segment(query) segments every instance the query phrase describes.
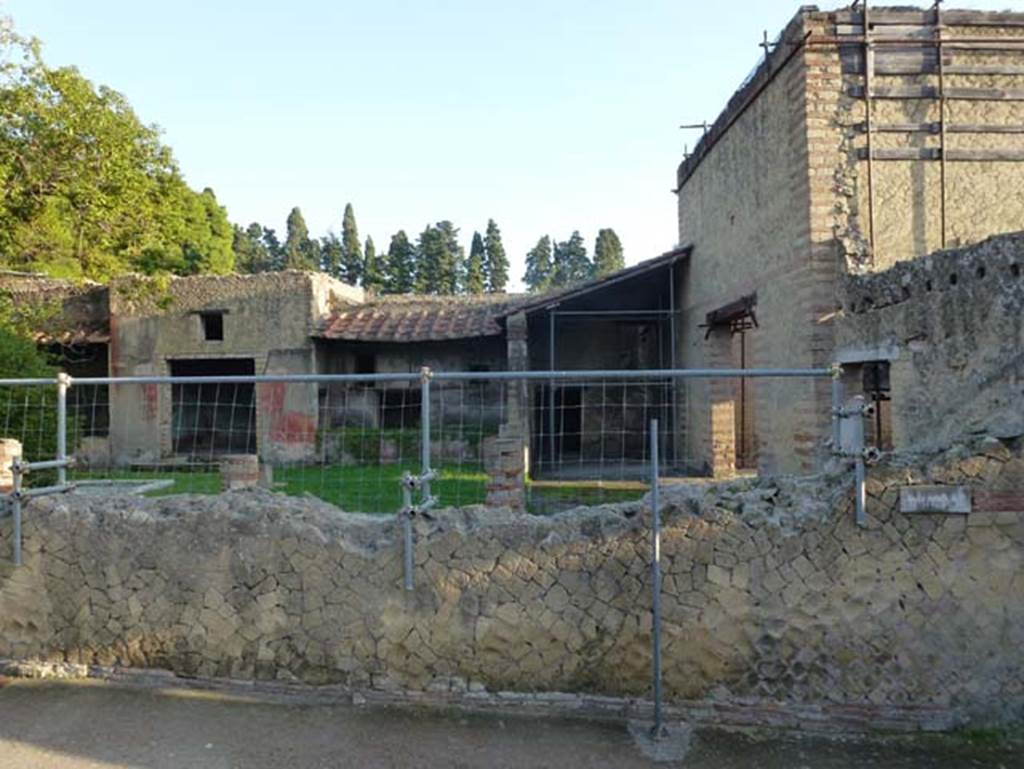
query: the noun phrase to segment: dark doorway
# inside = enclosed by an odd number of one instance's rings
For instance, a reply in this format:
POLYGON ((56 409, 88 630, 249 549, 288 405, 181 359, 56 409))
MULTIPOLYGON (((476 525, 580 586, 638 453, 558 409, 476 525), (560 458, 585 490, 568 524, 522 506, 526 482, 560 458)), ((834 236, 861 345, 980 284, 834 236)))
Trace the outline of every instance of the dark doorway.
MULTIPOLYGON (((206 383, 176 383, 172 385, 172 437, 174 453, 195 458, 211 458, 223 454, 256 453, 255 408, 255 389, 253 383, 234 383, 210 382, 206 383)), ((186 359, 170 361, 171 377, 209 377, 250 376, 255 373, 254 360, 249 358, 215 358, 211 359, 186 359)))

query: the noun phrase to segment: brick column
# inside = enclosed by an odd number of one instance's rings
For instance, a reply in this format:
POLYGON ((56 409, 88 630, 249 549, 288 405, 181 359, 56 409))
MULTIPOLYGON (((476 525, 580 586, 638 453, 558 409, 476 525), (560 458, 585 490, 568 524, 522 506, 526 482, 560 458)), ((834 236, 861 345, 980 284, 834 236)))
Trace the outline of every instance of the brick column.
MULTIPOLYGON (((708 382, 710 409, 710 465, 713 478, 727 478, 736 474, 736 448, 737 392, 738 380, 730 378, 713 378, 708 382)), ((713 368, 729 368, 734 367, 732 352, 732 335, 729 329, 715 329, 707 340, 707 354, 709 366, 713 368)))

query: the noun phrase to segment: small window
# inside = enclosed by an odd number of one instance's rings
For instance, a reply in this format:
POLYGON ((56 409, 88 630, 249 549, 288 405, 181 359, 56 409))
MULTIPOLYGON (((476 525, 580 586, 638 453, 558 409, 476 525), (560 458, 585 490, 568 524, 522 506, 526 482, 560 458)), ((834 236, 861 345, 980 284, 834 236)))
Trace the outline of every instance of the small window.
POLYGON ((200 314, 204 338, 206 341, 222 341, 224 338, 224 316, 223 312, 205 312, 200 314))

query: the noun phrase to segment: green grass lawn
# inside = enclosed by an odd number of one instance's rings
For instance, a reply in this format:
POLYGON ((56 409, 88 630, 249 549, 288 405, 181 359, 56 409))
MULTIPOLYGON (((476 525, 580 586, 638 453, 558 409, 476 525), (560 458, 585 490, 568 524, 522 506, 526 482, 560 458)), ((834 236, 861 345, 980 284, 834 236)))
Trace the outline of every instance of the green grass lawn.
MULTIPOLYGON (((383 465, 274 467, 274 490, 295 496, 311 495, 351 512, 395 513, 402 502, 400 480, 406 472, 419 473, 419 466, 410 464, 383 465)), ((608 488, 589 481, 553 485, 528 485, 528 506, 531 513, 548 514, 580 504, 598 504, 638 499, 644 492, 638 489, 608 488)), ((112 469, 107 471, 74 472, 71 479, 152 480, 173 480, 174 484, 168 488, 148 492, 149 496, 188 493, 215 494, 221 491, 221 476, 214 471, 112 469)), ((439 477, 432 481, 432 492, 444 507, 484 503, 486 475, 478 464, 442 466, 438 469, 439 477)))

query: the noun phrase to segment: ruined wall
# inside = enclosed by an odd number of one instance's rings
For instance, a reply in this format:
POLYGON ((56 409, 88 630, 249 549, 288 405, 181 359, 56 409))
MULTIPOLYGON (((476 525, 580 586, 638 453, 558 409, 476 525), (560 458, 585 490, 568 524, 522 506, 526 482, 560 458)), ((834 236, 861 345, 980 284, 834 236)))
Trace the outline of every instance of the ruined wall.
MULTIPOLYGON (((815 65, 786 43, 775 49, 769 60, 731 102, 696 150, 678 169, 679 243, 694 244, 693 252, 679 272, 678 360, 683 368, 738 366, 729 330, 714 330, 707 339, 702 325, 708 312, 756 291, 758 328, 748 333, 747 367, 812 367, 826 364, 830 342, 825 324, 835 278, 835 255, 815 252, 816 244, 832 236, 813 228, 810 207, 811 186, 821 182, 808 167, 808 136, 818 104, 807 96, 815 65), (747 98, 754 98, 744 112, 740 107, 747 98)), ((764 381, 748 384, 756 421, 756 455, 763 471, 808 471, 816 462, 820 434, 827 419, 827 386, 804 380, 764 381)), ((705 380, 687 383, 685 398, 686 456, 703 457, 707 468, 721 474, 730 473, 735 440, 734 382, 705 380)), ((799 14, 782 33, 783 41, 800 40, 809 28, 799 14)))
MULTIPOLYGON (((818 149, 833 164, 835 187, 831 210, 822 202, 818 216, 833 220, 841 253, 851 271, 877 270, 942 248, 942 179, 940 162, 935 159, 884 159, 887 151, 936 149, 943 145, 937 130, 942 111, 936 98, 872 99, 872 122, 880 130, 872 135, 874 153, 882 158, 873 161, 874 213, 874 253, 868 254, 868 191, 864 99, 851 96, 851 89, 863 88, 864 55, 861 43, 815 49, 814 56, 828 62, 829 79, 815 96, 834 107, 828 139, 818 149), (932 131, 893 131, 892 126, 934 125, 932 131)), ((1024 42, 1024 14, 999 14, 999 21, 982 14, 955 14, 946 14, 947 23, 942 36, 952 44, 944 48, 944 87, 948 94, 986 89, 992 97, 951 98, 946 101, 946 247, 967 246, 994 234, 1019 230, 1024 212, 1024 162, 1009 160, 965 160, 962 154, 996 149, 1020 156, 1022 145, 1019 134, 955 130, 967 127, 1013 127, 1024 123, 1024 101, 1000 99, 1000 92, 1019 92, 1024 86, 1024 50, 1008 51, 956 48, 957 39, 988 39, 1024 42), (969 15, 981 22, 971 26, 962 24, 969 15)), ((873 91, 880 92, 939 87, 938 60, 934 47, 876 46, 873 91)), ((876 23, 880 16, 898 22, 902 12, 876 12, 873 35, 933 37, 933 13, 904 9, 904 27, 876 23)), ((843 12, 809 14, 825 35, 861 35, 860 15, 843 12)))
MULTIPOLYGON (((650 691, 649 518, 639 505, 583 509, 544 519, 475 507, 417 520, 415 592, 402 590, 400 534, 393 518, 348 515, 320 503, 253 491, 211 496, 95 499, 73 495, 32 501, 25 513, 25 567, 0 559, 0 657, 157 668, 193 675, 437 692, 490 690, 592 692, 641 697, 650 691)), ((824 720, 829 707, 881 729, 900 724, 950 725, 969 716, 982 724, 1024 714, 1024 504, 1020 492, 1024 466, 1019 443, 985 439, 943 454, 871 469, 867 529, 854 526, 848 470, 838 476, 664 488, 664 672, 667 697, 723 721, 756 711, 775 725, 797 711, 810 723, 824 720), (897 503, 900 486, 920 483, 963 484, 975 502, 969 515, 901 514, 897 503)), ((0 520, 0 552, 10 552, 11 520, 0 520)))
POLYGON ((966 434, 986 432, 1000 436, 1024 433, 1024 233, 994 237, 973 247, 943 252, 896 265, 884 272, 844 280, 844 308, 839 330, 837 359, 847 364, 879 360, 890 361, 893 444, 898 448, 943 446, 966 434))
MULTIPOLYGON (((172 373, 169 361, 176 359, 233 358, 252 359, 256 374, 315 373, 313 332, 333 304, 361 299, 361 291, 325 277, 296 271, 253 275, 205 276, 172 279, 165 288, 133 278, 118 280, 111 287, 111 323, 110 368, 112 376, 166 376, 172 373), (205 340, 200 311, 223 311, 223 341, 205 340)), ((172 453, 172 387, 168 385, 118 385, 111 389, 111 453, 117 462, 156 461, 172 453)), ((315 384, 261 384, 257 389, 257 432, 263 456, 278 461, 300 460, 314 451, 317 404, 315 384)))

